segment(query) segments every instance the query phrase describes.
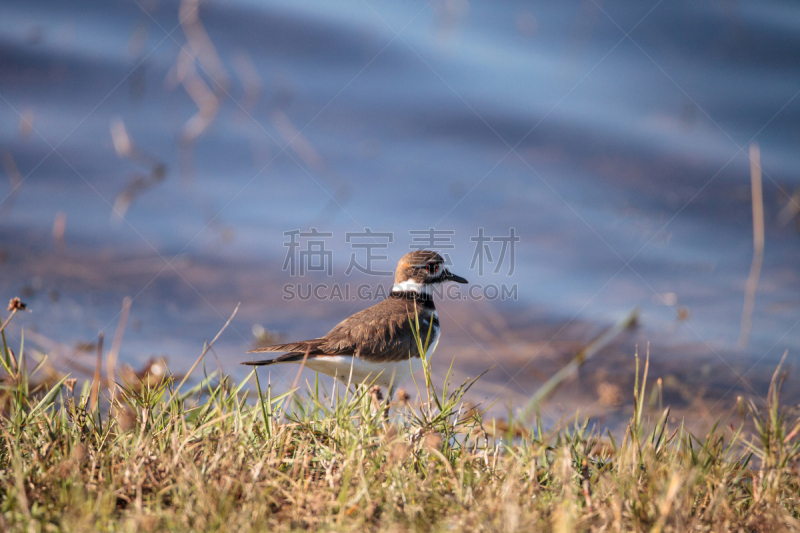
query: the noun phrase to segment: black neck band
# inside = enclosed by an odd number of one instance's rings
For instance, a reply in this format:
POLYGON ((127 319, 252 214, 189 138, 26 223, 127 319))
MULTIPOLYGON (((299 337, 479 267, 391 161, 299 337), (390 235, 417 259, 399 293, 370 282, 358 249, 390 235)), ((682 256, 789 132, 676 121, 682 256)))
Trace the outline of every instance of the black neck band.
POLYGON ((389 298, 413 300, 432 306, 433 304, 433 296, 422 292, 412 291, 404 291, 392 290, 389 296, 389 298))

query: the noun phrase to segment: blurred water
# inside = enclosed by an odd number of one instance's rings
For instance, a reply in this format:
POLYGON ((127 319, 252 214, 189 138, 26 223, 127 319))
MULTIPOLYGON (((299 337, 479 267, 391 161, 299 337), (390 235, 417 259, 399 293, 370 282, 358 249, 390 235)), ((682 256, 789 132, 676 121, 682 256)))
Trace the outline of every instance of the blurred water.
MULTIPOLYGON (((607 324, 639 305, 648 334, 727 353, 736 349, 753 246, 748 143, 759 143, 764 174, 766 245, 749 346, 741 355, 769 365, 786 349, 800 349, 800 234, 788 197, 800 189, 800 7, 793 1, 654 2, 480 2, 463 0, 354 2, 209 0, 200 6, 200 18, 222 66, 218 73, 204 48, 198 72, 211 95, 222 72, 230 78, 212 122, 190 145, 179 140, 198 106, 180 83, 179 51, 196 27, 179 25, 179 3, 161 0, 34 2, 6 0, 0 8, 0 139, 8 180, 0 181, 0 242, 6 258, 0 266, 2 295, 23 294, 33 310, 18 323, 67 344, 93 338, 99 328, 111 335, 123 296, 135 297, 121 357, 133 364, 163 352, 187 366, 241 300, 243 310, 221 340, 218 355, 226 371, 232 371, 252 339, 249 327, 256 322, 289 337, 320 334, 363 302, 282 302, 281 285, 297 281, 283 271, 285 231, 315 227, 332 233, 334 279, 343 283, 352 250, 344 235, 367 228, 396 234, 382 271, 409 249, 409 230, 453 229, 453 270, 480 284, 517 284, 520 302, 492 302, 518 329, 537 318, 607 324), (513 276, 469 269, 479 227, 491 236, 520 235, 513 276), (109 125, 120 120, 146 160, 124 159, 115 152, 109 125), (132 202, 123 223, 111 216, 115 201, 137 175, 151 185, 132 202), (62 248, 53 241, 51 228, 58 212, 67 215, 62 248), (146 181, 155 160, 167 165, 164 182, 146 181), (682 307, 690 313, 684 323, 675 318, 682 307), (15 191, 14 165, 23 181, 15 191)), ((461 344, 475 342, 457 322, 464 315, 480 320, 487 303, 444 302, 446 336, 461 344)))

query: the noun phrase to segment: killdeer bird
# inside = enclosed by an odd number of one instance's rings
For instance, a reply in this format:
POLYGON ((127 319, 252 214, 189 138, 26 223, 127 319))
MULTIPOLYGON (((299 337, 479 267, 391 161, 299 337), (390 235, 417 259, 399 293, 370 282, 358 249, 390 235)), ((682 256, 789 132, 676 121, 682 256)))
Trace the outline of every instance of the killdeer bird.
POLYGON ((315 339, 268 346, 249 351, 248 353, 286 352, 272 359, 242 363, 253 366, 305 362, 305 367, 332 376, 345 383, 372 383, 388 388, 388 398, 392 397, 395 388, 404 379, 421 368, 422 362, 411 324, 419 322, 419 332, 423 346, 430 335, 425 356, 429 357, 435 349, 439 339, 439 322, 432 295, 432 286, 449 281, 467 283, 466 279, 451 273, 444 265, 444 259, 433 251, 414 251, 403 256, 398 263, 391 293, 386 299, 345 319, 324 336, 315 339))

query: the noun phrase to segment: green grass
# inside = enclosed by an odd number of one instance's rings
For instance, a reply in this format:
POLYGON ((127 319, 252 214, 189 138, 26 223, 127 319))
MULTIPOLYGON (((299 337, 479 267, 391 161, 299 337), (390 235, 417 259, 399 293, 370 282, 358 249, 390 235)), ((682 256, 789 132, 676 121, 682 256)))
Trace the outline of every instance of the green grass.
POLYGON ((668 410, 651 418, 646 412, 647 364, 640 374, 638 358, 630 365, 637 374, 633 415, 626 431, 619 439, 593 431, 582 418, 556 429, 516 422, 502 432, 461 401, 470 384, 433 384, 429 367, 418 382, 420 403, 395 402, 387 414, 374 389, 337 386, 327 394, 317 381, 295 395, 274 395, 265 373, 257 376, 255 390, 248 388, 252 377, 236 385, 228 377, 209 375, 187 391, 169 377, 158 385, 145 382, 122 384, 101 406, 90 410, 91 382, 73 391, 64 381, 36 390, 37 372, 26 368, 23 346, 15 357, 3 338, 0 458, 0 530, 41 531, 260 531, 318 529, 347 530, 448 530, 769 531, 798 529, 798 426, 779 402, 781 374, 776 370, 766 409, 750 408, 749 421, 754 433, 721 422, 704 438, 696 438, 680 426, 670 427, 668 410))

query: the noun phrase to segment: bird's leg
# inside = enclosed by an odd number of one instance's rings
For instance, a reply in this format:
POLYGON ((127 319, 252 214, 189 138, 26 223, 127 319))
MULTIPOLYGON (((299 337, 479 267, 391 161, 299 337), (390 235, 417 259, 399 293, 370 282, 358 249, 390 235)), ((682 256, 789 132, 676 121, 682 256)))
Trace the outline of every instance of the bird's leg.
POLYGON ((392 399, 396 389, 395 383, 391 383, 387 390, 387 396, 385 401, 384 414, 384 418, 388 420, 389 411, 392 399))
POLYGON ((381 389, 379 385, 372 385, 369 390, 369 394, 372 398, 373 404, 377 410, 381 410, 382 408, 385 418, 388 404, 383 403, 384 398, 381 389))

